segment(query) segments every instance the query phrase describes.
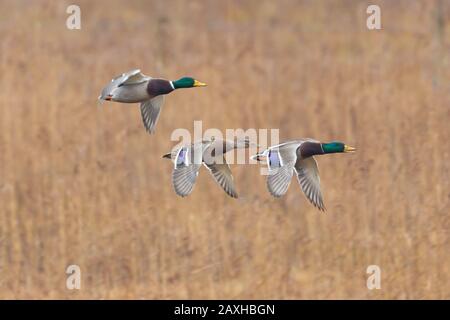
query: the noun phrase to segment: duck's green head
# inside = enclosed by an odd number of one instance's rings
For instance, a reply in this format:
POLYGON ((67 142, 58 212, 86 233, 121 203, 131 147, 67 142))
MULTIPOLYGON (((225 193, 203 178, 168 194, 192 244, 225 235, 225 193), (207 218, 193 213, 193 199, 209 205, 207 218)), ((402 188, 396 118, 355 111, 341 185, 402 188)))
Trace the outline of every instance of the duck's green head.
POLYGON ((172 82, 174 89, 184 88, 201 87, 207 86, 206 84, 199 81, 191 77, 183 77, 181 78, 172 82))
POLYGON ((333 141, 335 142, 326 143, 322 143, 321 145, 324 152, 325 153, 339 153, 346 152, 344 153, 355 152, 356 150, 356 148, 348 146, 341 142, 333 141))

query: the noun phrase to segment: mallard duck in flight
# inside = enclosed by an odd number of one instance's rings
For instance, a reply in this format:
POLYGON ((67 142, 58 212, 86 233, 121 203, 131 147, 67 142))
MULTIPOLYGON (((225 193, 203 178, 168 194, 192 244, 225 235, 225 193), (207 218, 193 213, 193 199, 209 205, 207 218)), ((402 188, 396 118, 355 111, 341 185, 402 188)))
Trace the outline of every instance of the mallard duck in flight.
POLYGON ((316 140, 310 139, 299 139, 272 146, 260 153, 252 157, 254 159, 258 161, 266 161, 269 170, 267 178, 267 186, 270 193, 275 197, 280 197, 286 193, 295 170, 298 181, 304 193, 310 202, 320 210, 324 211, 325 208, 320 187, 320 180, 318 167, 314 156, 318 155, 334 153, 353 152, 357 150, 355 148, 348 146, 341 142, 322 143, 316 140))
POLYGON ((227 140, 217 140, 213 137, 209 140, 204 140, 188 145, 184 145, 178 148, 173 149, 171 153, 163 154, 163 158, 171 159, 175 165, 172 174, 172 183, 175 191, 179 196, 184 197, 188 195, 192 192, 200 168, 202 164, 207 168, 215 180, 231 198, 239 198, 235 188, 232 174, 230 168, 225 158, 225 153, 234 149, 247 148, 251 145, 248 139, 238 140, 233 141, 227 140))
POLYGON ((177 89, 183 88, 202 87, 207 85, 190 77, 184 77, 174 81, 162 79, 152 78, 141 73, 140 69, 136 69, 125 73, 115 78, 103 89, 99 98, 100 100, 113 101, 127 103, 140 103, 141 114, 145 128, 150 133, 154 133, 156 124, 163 104, 165 95, 177 89))

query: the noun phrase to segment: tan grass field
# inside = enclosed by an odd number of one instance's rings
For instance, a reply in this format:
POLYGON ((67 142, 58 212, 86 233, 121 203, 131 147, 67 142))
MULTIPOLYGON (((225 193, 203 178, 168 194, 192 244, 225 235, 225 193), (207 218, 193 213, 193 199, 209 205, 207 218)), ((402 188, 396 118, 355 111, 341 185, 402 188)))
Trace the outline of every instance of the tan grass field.
POLYGON ((450 298, 450 60, 450 1, 23 1, 0 1, 0 298, 65 299, 168 299, 411 299, 450 298), (191 197, 177 198, 171 186, 171 164, 160 157, 174 145, 169 136, 175 128, 193 129, 193 120, 203 120, 203 128, 280 128, 281 140, 309 137, 325 141, 340 140, 357 147, 359 152, 318 157, 327 213, 319 213, 306 199, 294 180, 285 198, 272 199, 257 165, 232 165, 240 199, 229 199, 203 169, 191 197), (137 67, 147 74, 174 79, 188 74, 208 83, 209 87, 171 93, 166 102, 154 136, 145 133, 137 105, 106 103, 99 107, 96 100, 102 87, 114 76, 137 67), (382 30, 370 31, 366 28, 366 6, 375 3, 382 7, 382 30), (66 7, 75 2, 81 7, 82 30, 66 29, 66 7), (65 268, 72 263, 80 266, 82 273, 81 290, 67 290, 65 268), (379 264, 382 274, 380 291, 366 289, 366 267, 379 264))

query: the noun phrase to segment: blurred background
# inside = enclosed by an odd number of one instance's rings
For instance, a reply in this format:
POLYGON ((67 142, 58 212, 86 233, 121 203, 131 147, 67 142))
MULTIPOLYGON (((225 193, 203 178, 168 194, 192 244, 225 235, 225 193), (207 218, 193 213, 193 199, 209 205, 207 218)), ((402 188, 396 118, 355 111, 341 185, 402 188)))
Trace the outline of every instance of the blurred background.
POLYGON ((192 299, 409 299, 450 298, 450 218, 449 213, 450 121, 450 1, 156 1, 75 1, 81 7, 81 30, 66 29, 67 7, 74 1, 3 1, 0 5, 0 298, 91 299, 192 299), (193 193, 187 198, 176 197, 171 185, 171 163, 160 158, 174 146, 169 137, 175 128, 193 129, 193 120, 203 120, 203 128, 279 128, 281 141, 308 136, 322 141, 339 140, 358 148, 358 153, 330 155, 318 158, 327 212, 321 213, 308 203, 295 180, 281 200, 270 197, 258 166, 232 165, 240 199, 229 199, 203 168, 193 193), (118 74, 137 67, 148 75, 173 79, 188 75, 208 83, 209 87, 173 93, 167 99, 154 136, 144 131, 138 105, 106 103, 99 107, 96 99, 104 85, 118 74), (366 7, 372 3, 381 6, 382 30, 368 31, 366 7), (72 263, 81 267, 81 290, 66 290, 66 267, 72 263), (368 290, 366 268, 374 264, 381 267, 381 290, 368 290))

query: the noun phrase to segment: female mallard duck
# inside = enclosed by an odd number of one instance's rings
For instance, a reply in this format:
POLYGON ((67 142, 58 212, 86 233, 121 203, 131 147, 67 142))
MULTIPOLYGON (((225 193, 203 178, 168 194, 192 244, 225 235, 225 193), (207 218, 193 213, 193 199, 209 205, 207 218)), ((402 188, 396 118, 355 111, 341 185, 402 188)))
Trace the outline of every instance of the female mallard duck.
POLYGON ((280 197, 285 194, 289 186, 294 171, 296 172, 298 181, 304 193, 310 202, 320 210, 325 210, 325 208, 320 188, 320 180, 318 167, 314 156, 332 153, 353 152, 357 150, 340 142, 322 143, 316 140, 310 139, 301 139, 287 142, 269 148, 251 158, 260 161, 266 160, 269 171, 267 178, 267 186, 270 193, 275 197, 280 197))
POLYGON ((150 133, 154 133, 156 124, 164 101, 164 96, 177 89, 183 88, 200 87, 206 86, 206 84, 194 79, 190 77, 184 77, 174 81, 152 78, 141 73, 139 69, 136 69, 123 74, 113 79, 103 90, 99 98, 100 100, 113 101, 127 103, 136 103, 140 102, 141 113, 146 130, 150 133))
POLYGON ((212 137, 211 140, 204 140, 188 145, 184 145, 178 148, 173 149, 171 153, 163 155, 163 158, 167 158, 172 160, 174 164, 174 168, 172 174, 172 183, 175 191, 179 196, 184 197, 188 195, 192 192, 200 168, 202 164, 207 168, 215 180, 231 198, 239 198, 235 188, 233 178, 230 168, 225 158, 225 153, 234 149, 243 148, 248 148, 250 144, 248 139, 231 141, 227 140, 216 140, 212 137))

